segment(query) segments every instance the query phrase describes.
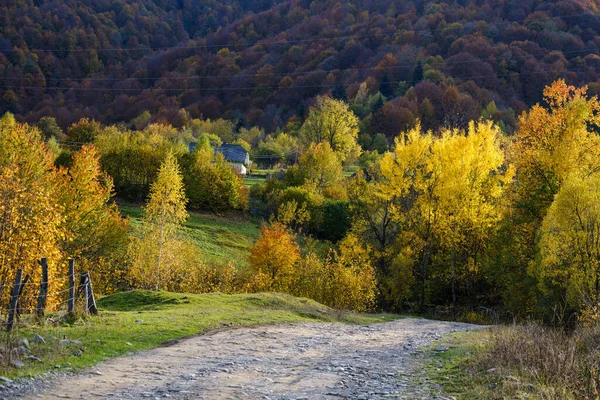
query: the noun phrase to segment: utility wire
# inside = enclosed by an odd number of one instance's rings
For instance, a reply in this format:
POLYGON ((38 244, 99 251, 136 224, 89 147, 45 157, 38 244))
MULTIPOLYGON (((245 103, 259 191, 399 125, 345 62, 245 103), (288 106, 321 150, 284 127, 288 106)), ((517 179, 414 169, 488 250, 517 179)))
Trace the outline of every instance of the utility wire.
MULTIPOLYGON (((350 68, 334 69, 329 71, 325 70, 300 71, 296 72, 263 74, 258 73, 254 74, 205 75, 185 76, 179 76, 171 77, 165 76, 153 78, 145 77, 105 78, 96 78, 92 77, 84 78, 58 78, 44 77, 43 79, 51 82, 55 81, 80 82, 116 82, 139 81, 159 81, 182 80, 210 79, 227 78, 254 77, 279 77, 305 75, 315 73, 322 73, 327 74, 334 71, 347 72, 351 72, 368 71, 378 69, 389 70, 414 67, 417 63, 403 64, 385 67, 378 67, 350 68)), ((490 58, 498 61, 515 59, 516 58, 499 55, 485 59, 481 59, 465 61, 447 61, 440 63, 444 66, 466 64, 472 64, 490 61, 490 58)), ((596 54, 588 49, 581 49, 577 50, 561 51, 562 54, 572 54, 588 52, 590 54, 596 54)), ((542 57, 547 55, 554 50, 549 50, 543 53, 533 54, 527 54, 528 57, 542 57)), ((0 81, 23 80, 28 78, 0 78, 0 81)))
MULTIPOLYGON (((160 87, 140 88, 99 88, 77 87, 53 87, 8 85, 0 86, 0 89, 23 89, 34 90, 34 89, 62 91, 77 90, 81 91, 130 92, 161 91, 175 91, 179 92, 200 91, 225 91, 266 89, 291 90, 306 88, 332 88, 336 86, 335 84, 321 84, 317 85, 295 85, 287 87, 275 86, 260 86, 238 87, 206 88, 164 88, 160 87)), ((493 74, 465 76, 448 76, 451 78, 466 81, 473 79, 490 78, 498 78, 507 77, 512 75, 525 76, 546 75, 553 71, 523 72, 517 72, 515 71, 504 74, 493 74)), ((559 74, 568 73, 573 73, 589 71, 591 67, 574 69, 564 71, 560 71, 559 74)), ((422 80, 390 81, 387 83, 402 83, 413 84, 428 80, 424 79, 422 80)), ((351 83, 346 86, 354 86, 359 85, 362 83, 351 83)))
MULTIPOLYGON (((10 52, 26 50, 32 52, 77 52, 120 51, 144 51, 198 49, 223 48, 236 46, 243 47, 251 47, 257 45, 269 45, 318 42, 332 40, 354 39, 376 37, 393 35, 400 31, 397 29, 393 32, 384 32, 375 34, 361 35, 354 34, 339 36, 335 36, 324 38, 318 38, 274 41, 270 42, 261 42, 269 39, 260 39, 259 41, 251 43, 235 44, 229 43, 223 44, 201 45, 179 46, 149 47, 134 47, 124 48, 118 47, 90 49, 70 49, 70 50, 54 48, 38 49, 10 49, 2 50, 2 52, 10 52)), ((597 17, 591 13, 579 13, 577 14, 550 16, 512 21, 497 22, 487 25, 490 26, 509 25, 515 23, 542 21, 553 19, 574 18, 584 16, 588 16, 597 17)), ((415 34, 424 33, 432 33, 437 31, 441 31, 448 28, 428 29, 413 31, 415 34)))

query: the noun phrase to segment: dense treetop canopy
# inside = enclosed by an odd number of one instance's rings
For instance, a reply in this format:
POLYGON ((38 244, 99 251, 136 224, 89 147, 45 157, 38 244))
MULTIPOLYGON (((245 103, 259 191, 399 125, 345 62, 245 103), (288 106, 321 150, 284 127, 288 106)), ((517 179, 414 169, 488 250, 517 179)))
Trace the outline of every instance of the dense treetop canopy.
POLYGON ((455 127, 466 128, 467 122, 482 116, 497 121, 506 132, 514 131, 517 115, 540 100, 543 87, 560 77, 574 85, 588 84, 592 95, 600 92, 600 2, 596 0, 551 1, 515 0, 404 1, 400 2, 355 0, 281 1, 96 0, 83 2, 72 0, 7 0, 0 5, 0 115, 9 110, 22 119, 36 121, 43 115, 53 115, 63 128, 85 116, 106 123, 131 121, 147 110, 155 121, 166 121, 180 127, 186 117, 225 118, 247 127, 256 126, 272 131, 306 115, 316 96, 331 92, 334 98, 349 100, 357 116, 364 120, 363 132, 383 134, 391 138, 401 130, 411 129, 419 118, 424 128, 455 127))

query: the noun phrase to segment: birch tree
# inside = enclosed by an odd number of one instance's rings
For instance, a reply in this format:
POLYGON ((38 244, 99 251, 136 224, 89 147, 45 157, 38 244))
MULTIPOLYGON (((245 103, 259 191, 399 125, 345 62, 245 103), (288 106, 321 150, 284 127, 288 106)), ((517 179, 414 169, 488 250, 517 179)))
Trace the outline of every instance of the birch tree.
POLYGON ((161 165, 156 181, 152 184, 148 202, 144 208, 145 214, 144 222, 145 226, 142 239, 134 242, 132 252, 134 257, 132 261, 133 265, 134 279, 142 286, 146 287, 150 286, 152 270, 154 275, 154 287, 157 291, 161 286, 161 273, 176 263, 178 243, 176 235, 177 229, 188 217, 186 206, 187 201, 184 191, 183 181, 179 166, 173 154, 169 153, 161 165))

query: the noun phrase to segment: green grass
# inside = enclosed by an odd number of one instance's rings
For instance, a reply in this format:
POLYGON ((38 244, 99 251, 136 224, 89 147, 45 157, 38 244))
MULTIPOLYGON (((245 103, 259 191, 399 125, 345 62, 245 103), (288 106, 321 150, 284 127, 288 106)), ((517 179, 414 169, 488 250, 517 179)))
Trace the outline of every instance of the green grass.
POLYGON ((441 396, 447 397, 451 396, 457 399, 485 399, 498 398, 490 386, 491 381, 489 376, 474 372, 473 364, 477 357, 485 350, 489 335, 489 330, 475 330, 450 334, 434 344, 425 349, 427 355, 425 368, 430 380, 434 383, 439 384, 442 388, 441 396), (444 346, 448 351, 435 351, 438 346, 444 346))
POLYGON ((266 180, 266 176, 248 176, 244 178, 244 185, 248 188, 250 188, 258 184, 263 184, 266 180))
MULTIPOLYGON (((232 263, 243 270, 248 264, 248 249, 257 240, 260 230, 260 222, 242 214, 231 214, 224 216, 191 212, 189 217, 181 230, 182 235, 198 245, 206 262, 221 265, 232 263)), ((144 213, 139 205, 120 202, 119 207, 123 215, 131 217, 133 226, 139 226, 144 213)))
MULTIPOLYGON (((38 333, 46 339, 46 344, 31 344, 31 353, 40 358, 42 362, 24 359, 25 366, 20 369, 2 366, 0 373, 5 376, 14 377, 39 374, 50 369, 67 370, 77 370, 123 354, 153 348, 170 339, 175 339, 197 334, 210 329, 230 326, 310 321, 365 323, 374 323, 397 318, 393 315, 371 314, 339 313, 311 300, 282 294, 268 293, 235 295, 213 294, 178 294, 161 291, 133 291, 119 293, 98 300, 100 315, 78 320, 69 325, 61 323, 57 326, 25 324, 12 332, 13 343, 20 338, 31 338, 38 333), (59 344, 62 338, 81 341, 81 344, 59 344)), ((5 363, 8 361, 5 353, 5 363)))

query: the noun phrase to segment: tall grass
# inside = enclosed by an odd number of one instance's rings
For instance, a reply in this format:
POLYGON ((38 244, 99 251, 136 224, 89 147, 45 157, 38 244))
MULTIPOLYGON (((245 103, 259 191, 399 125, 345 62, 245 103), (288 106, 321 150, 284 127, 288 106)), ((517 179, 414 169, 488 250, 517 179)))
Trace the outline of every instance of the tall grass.
POLYGON ((480 353, 476 361, 476 369, 504 376, 498 388, 502 398, 520 397, 518 392, 532 391, 532 383, 536 398, 551 399, 598 399, 600 386, 600 326, 589 328, 580 327, 572 331, 546 327, 535 324, 499 328, 493 331, 485 351, 480 353), (518 382, 528 382, 520 388, 518 382))

